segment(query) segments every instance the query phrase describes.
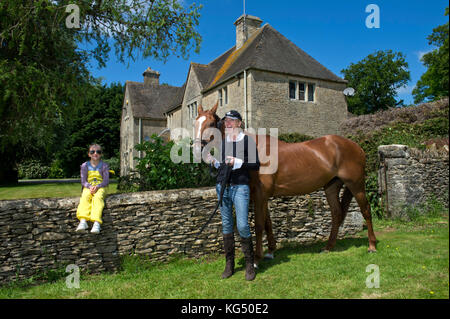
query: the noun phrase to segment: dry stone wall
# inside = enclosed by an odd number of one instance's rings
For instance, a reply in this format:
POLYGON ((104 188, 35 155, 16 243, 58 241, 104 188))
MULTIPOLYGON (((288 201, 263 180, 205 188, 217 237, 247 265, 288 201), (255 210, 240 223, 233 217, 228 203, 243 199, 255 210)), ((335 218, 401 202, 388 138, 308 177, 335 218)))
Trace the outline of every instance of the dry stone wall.
POLYGON ((433 196, 437 199, 444 202, 448 206, 449 174, 449 155, 448 150, 434 151, 422 151, 410 148, 405 145, 397 145, 385 145, 379 146, 378 150, 380 165, 378 173, 379 192, 383 195, 384 207, 388 217, 405 217, 405 212, 408 207, 416 207, 426 203, 433 196))
MULTIPOLYGON (((78 224, 75 212, 80 198, 41 199, 32 199, 0 201, 0 283, 25 279, 37 274, 42 274, 51 269, 61 269, 68 264, 76 264, 82 271, 94 273, 119 270, 120 264, 120 256, 135 254, 148 256, 152 261, 167 261, 173 254, 182 254, 186 247, 186 254, 190 257, 222 252, 222 243, 220 214, 216 215, 196 241, 196 237, 199 230, 206 221, 216 205, 216 194, 214 188, 203 188, 119 194, 107 196, 103 217, 101 234, 80 233, 74 232, 78 224)), ((270 208, 275 236, 278 243, 285 241, 308 243, 327 240, 331 224, 331 218, 323 190, 309 195, 286 198, 271 199, 270 208)), ((345 224, 341 228, 339 236, 353 235, 362 229, 363 220, 353 199, 345 224)), ((250 216, 252 230, 254 235, 253 211, 250 216)))

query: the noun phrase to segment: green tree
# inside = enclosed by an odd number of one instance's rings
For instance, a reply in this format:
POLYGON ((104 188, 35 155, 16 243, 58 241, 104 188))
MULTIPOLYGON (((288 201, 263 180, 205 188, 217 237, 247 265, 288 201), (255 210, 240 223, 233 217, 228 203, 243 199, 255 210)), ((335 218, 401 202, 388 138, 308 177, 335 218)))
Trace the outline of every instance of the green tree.
POLYGON ((126 176, 120 176, 118 188, 121 191, 140 191, 198 187, 211 186, 215 185, 215 179, 210 174, 210 166, 204 162, 194 164, 192 146, 189 139, 183 139, 176 144, 172 141, 165 142, 163 138, 153 134, 148 140, 134 146, 136 150, 142 152, 142 158, 134 157, 137 162, 136 169, 126 176), (178 156, 188 156, 189 163, 174 163, 171 156, 172 152, 178 151, 178 156))
POLYGON ((0 153, 3 164, 0 168, 0 183, 10 182, 17 179, 17 173, 15 169, 15 163, 35 148, 46 148, 53 137, 53 130, 63 119, 64 114, 70 104, 73 108, 80 99, 80 93, 89 83, 89 74, 84 65, 87 61, 86 56, 76 50, 76 44, 74 40, 74 30, 66 28, 61 19, 53 20, 57 8, 48 2, 42 1, 1 1, 0 7, 0 114, 2 121, 0 128, 0 153))
POLYGON ((348 106, 350 112, 358 115, 372 113, 402 104, 404 101, 396 101, 397 90, 406 85, 410 78, 410 73, 408 70, 408 64, 405 60, 404 55, 400 52, 392 52, 392 50, 378 51, 369 55, 365 58, 357 63, 351 63, 349 67, 341 71, 348 82, 348 86, 355 89, 355 95, 347 98, 348 106))
MULTIPOLYGON (((427 68, 427 71, 422 75, 413 91, 414 101, 416 104, 426 100, 431 101, 436 100, 449 95, 449 22, 445 24, 437 27, 433 29, 433 33, 427 37, 429 44, 438 47, 425 55, 420 59, 427 68)), ((445 10, 445 16, 449 16, 449 6, 445 10)))
POLYGON ((0 128, 0 155, 2 162, 0 169, 0 184, 17 180, 16 163, 37 146, 49 150, 55 137, 55 131, 85 100, 85 93, 93 81, 85 65, 92 59, 96 60, 101 68, 105 66, 112 46, 119 61, 132 60, 141 57, 152 57, 165 60, 171 53, 186 58, 193 47, 198 53, 201 39, 196 30, 200 7, 193 4, 185 10, 178 0, 129 1, 115 0, 75 0, 79 10, 80 29, 67 23, 75 12, 65 12, 72 0, 1 0, 0 5, 0 114, 2 121, 0 128))
POLYGON ((72 118, 67 120, 60 136, 63 142, 56 153, 56 157, 60 160, 65 176, 69 177, 79 175, 81 163, 87 160, 87 148, 90 143, 97 143, 102 146, 104 151, 103 158, 119 157, 120 151, 120 127, 122 106, 123 102, 124 86, 119 83, 114 83, 108 86, 97 83, 86 94, 86 102, 73 114, 72 118))

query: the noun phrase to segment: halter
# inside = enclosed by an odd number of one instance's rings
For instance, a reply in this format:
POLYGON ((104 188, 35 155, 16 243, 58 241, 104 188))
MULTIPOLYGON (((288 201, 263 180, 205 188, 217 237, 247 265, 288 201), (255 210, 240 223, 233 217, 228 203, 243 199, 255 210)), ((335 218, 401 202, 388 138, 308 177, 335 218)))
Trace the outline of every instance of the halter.
MULTIPOLYGON (((222 132, 222 136, 223 134, 222 129, 224 122, 224 118, 220 119, 219 118, 217 115, 214 115, 215 120, 215 124, 214 127, 218 129, 222 132)), ((209 142, 205 140, 200 137, 201 138, 194 138, 193 140, 193 144, 200 143, 201 145, 202 150, 209 142)))

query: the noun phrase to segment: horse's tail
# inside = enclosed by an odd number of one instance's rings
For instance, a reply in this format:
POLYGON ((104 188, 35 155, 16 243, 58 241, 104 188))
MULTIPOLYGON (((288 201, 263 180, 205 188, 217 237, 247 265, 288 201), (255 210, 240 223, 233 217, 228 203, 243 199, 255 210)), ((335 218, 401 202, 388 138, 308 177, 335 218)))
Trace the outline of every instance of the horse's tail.
POLYGON ((340 202, 341 208, 341 212, 342 212, 341 216, 340 225, 342 225, 344 221, 348 211, 350 204, 351 201, 353 197, 353 195, 347 186, 344 186, 344 191, 340 202))

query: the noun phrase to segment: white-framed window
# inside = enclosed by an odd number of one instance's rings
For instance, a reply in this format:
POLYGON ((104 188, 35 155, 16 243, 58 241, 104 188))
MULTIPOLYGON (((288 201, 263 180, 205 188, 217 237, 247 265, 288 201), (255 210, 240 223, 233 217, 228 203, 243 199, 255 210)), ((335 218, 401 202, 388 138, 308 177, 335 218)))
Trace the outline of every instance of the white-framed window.
POLYGON ((195 119, 196 118, 198 114, 197 101, 194 102, 188 105, 189 118, 191 119, 195 119))
POLYGON ((218 94, 219 106, 227 105, 228 103, 228 91, 227 86, 224 87, 218 90, 218 94))
POLYGON ((289 84, 288 93, 289 99, 294 100, 296 100, 308 102, 315 102, 315 90, 316 86, 315 83, 309 83, 301 81, 289 80, 289 84))
POLYGON ((305 92, 306 94, 306 84, 303 82, 298 82, 298 99, 302 101, 305 101, 305 96, 306 98, 305 92))
POLYGON ((228 91, 227 86, 223 88, 224 104, 227 105, 228 103, 228 91))
POLYGON ((296 99, 296 81, 289 81, 289 98, 292 99, 296 99))
POLYGON ((308 102, 314 102, 315 100, 315 84, 311 83, 308 83, 308 102))

